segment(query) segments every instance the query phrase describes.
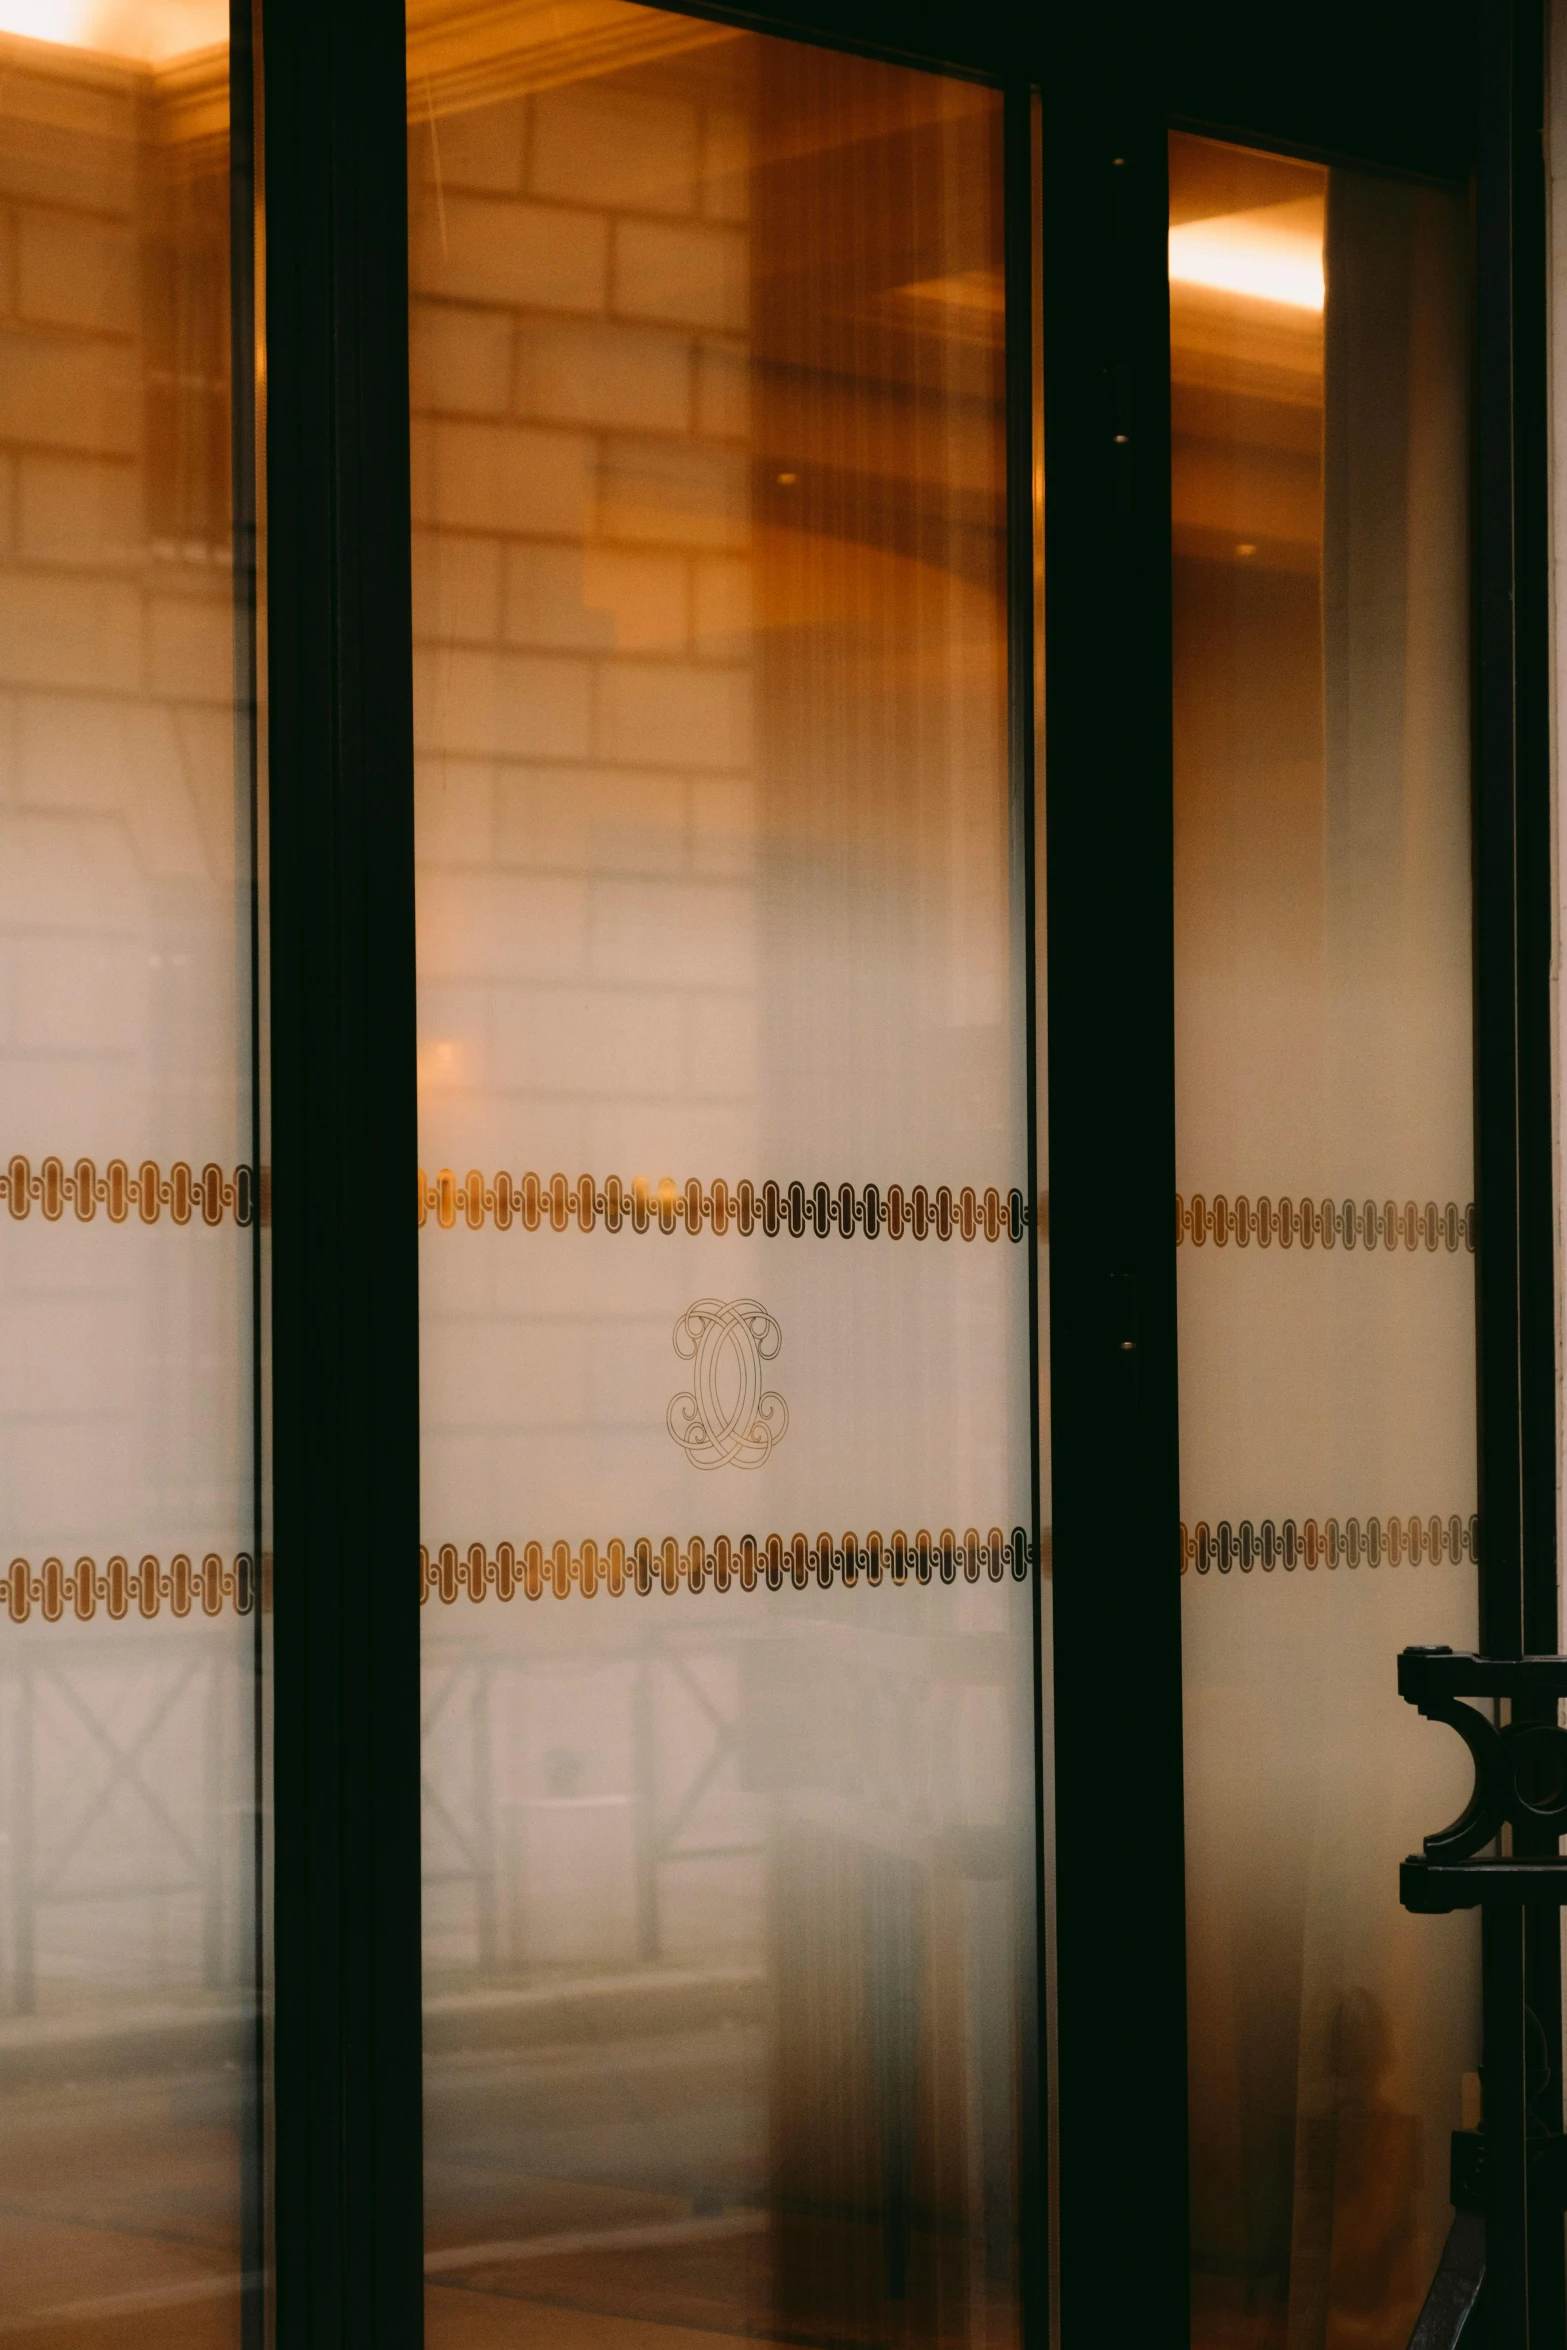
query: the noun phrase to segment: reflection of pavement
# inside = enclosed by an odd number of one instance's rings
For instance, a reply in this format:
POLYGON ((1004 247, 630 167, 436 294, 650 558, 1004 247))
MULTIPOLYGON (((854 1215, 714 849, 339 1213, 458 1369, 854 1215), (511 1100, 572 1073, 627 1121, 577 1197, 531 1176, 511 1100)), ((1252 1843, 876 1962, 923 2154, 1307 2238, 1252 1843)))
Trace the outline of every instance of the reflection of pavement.
MULTIPOLYGON (((709 2350, 764 2338, 822 2350, 884 2350, 889 2341, 952 2346, 972 2340, 970 2307, 934 2287, 955 2249, 906 2219, 909 2298, 891 2307, 881 2291, 885 2253, 882 2216, 838 2210, 795 2211, 781 2227, 774 2176, 778 2054, 762 1972, 649 1969, 433 2000, 427 2010, 425 2084, 427 2339, 434 2350, 709 2350), (787 2294, 778 2263, 790 2261, 787 2294)), ((994 2306, 985 2333, 996 2346, 1015 2341, 1015 2311, 994 2306)))
POLYGON ((689 2331, 711 2350, 716 2332, 750 2333, 765 2314, 766 2215, 756 2206, 767 2181, 766 2037, 759 1972, 652 1968, 431 2001, 427 2010, 425 2094, 428 2315, 432 2350, 475 2350, 536 2339, 542 2319, 553 2350, 608 2350, 634 2339, 672 2350, 689 2331))
POLYGON ((432 2250, 445 2252, 455 2243, 716 2212, 759 2195, 765 2182, 764 1982, 757 1971, 650 1968, 431 1999, 426 2008, 425 2129, 427 2237, 432 2250))
MULTIPOLYGON (((932 2287, 955 2251, 917 2222, 911 2231, 909 2300, 893 2310, 880 2294, 884 2249, 880 2219, 842 2209, 783 2212, 776 2199, 777 2054, 760 1970, 649 1968, 445 1993, 426 2005, 426 2187, 430 2350, 664 2350, 711 2350, 764 2337, 825 2350, 880 2350, 889 2340, 957 2347, 966 2315, 932 2287)), ((0 2026, 0 2344, 30 2350, 232 2350, 239 2333, 239 2148, 246 2016, 233 2008, 170 2005, 133 2012, 0 2026)), ((1015 2312, 993 2306, 985 2334, 998 2347, 1015 2340, 1015 2312)))
POLYGON ((535 2199, 538 2188, 603 2191, 607 2225, 624 2217, 618 2203, 624 2196, 671 2199, 700 2215, 756 2195, 765 2183, 764 2037, 758 2027, 730 2023, 706 2032, 468 2060, 436 2059, 427 2066, 425 2092, 427 2213, 432 2248, 450 2238, 450 2227, 535 2199))
POLYGON ((237 2062, 196 2071, 191 2060, 211 2059, 215 2034, 238 2048, 245 2019, 231 2010, 200 2009, 182 2018, 171 2007, 124 2019, 40 2020, 31 2038, 19 2023, 6 2024, 0 2073, 0 2336, 10 2350, 228 2350, 238 2337, 240 2073, 237 2062), (130 2071, 157 2061, 156 2050, 168 2069, 130 2071))
POLYGON ((749 2350, 749 2338, 744 2332, 619 2316, 607 2317, 595 2311, 553 2303, 543 2312, 536 2304, 430 2285, 426 2291, 426 2338, 429 2350, 525 2350, 536 2350, 547 2340, 548 2350, 728 2350, 749 2350))

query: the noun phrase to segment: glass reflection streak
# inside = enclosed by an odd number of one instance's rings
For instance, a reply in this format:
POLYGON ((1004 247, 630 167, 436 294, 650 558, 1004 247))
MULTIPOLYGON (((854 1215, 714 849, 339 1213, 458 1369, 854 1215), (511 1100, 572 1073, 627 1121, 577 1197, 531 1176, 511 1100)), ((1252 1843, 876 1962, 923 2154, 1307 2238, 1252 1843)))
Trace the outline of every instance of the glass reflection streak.
POLYGON ((1408 1919, 1397 1904, 1398 1863, 1443 1808, 1442 1763, 1396 1701, 1395 1655, 1405 1643, 1475 1644, 1477 1570, 1469 882, 1464 225, 1458 197, 1177 136, 1171 144, 1178 1245, 1194 2338, 1199 2350, 1313 2344, 1404 2350, 1448 2227, 1447 2148, 1478 2053, 1474 1921, 1408 1919))
POLYGON ((0 8, 0 975, 0 1313, 6 1333, 0 1431, 0 2333, 23 2342, 237 2346, 255 2220, 254 1609, 249 777, 237 773, 229 411, 228 98, 226 10, 61 7, 53 42, 19 37, 0 8))
POLYGON ((631 2341, 652 2326, 840 2342, 1016 2340, 1021 2008, 1032 1975, 1031 1540, 1022 940, 1007 758, 1000 102, 991 91, 626 5, 597 9, 590 38, 526 8, 483 18, 417 0, 410 17, 426 1710, 426 2188, 430 2342, 631 2341))

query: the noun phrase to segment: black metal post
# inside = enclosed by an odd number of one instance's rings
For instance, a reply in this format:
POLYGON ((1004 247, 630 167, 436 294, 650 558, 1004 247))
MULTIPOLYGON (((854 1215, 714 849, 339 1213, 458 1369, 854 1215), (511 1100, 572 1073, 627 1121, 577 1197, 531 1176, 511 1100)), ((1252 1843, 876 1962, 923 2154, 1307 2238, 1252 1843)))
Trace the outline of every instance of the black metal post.
POLYGON ((1045 18, 1042 265, 1045 404, 1046 814, 1048 880, 1050 1345, 1057 1888, 1061 2338, 1179 2345, 1188 2337, 1185 1931, 1175 1280, 1171 1219, 1175 1185, 1167 148, 1151 18, 1077 9, 1045 18), (1140 1791, 1136 1869, 1106 1818, 1107 1775, 1140 1791), (1125 2223, 1129 2160, 1154 2187, 1138 2204, 1135 2258, 1118 2262, 1109 2288, 1105 2252, 1125 2223), (1086 1664, 1103 1656, 1113 1683, 1113 1754, 1107 1739, 1106 1680, 1086 1664))
POLYGON ((1483 2026, 1483 2100, 1487 2169, 1487 2239, 1485 2313, 1488 2340, 1499 2350, 1519 2350, 1531 2340, 1527 2306, 1528 2232, 1524 2079, 1525 2032, 1523 1907, 1509 1905, 1482 1912, 1483 2026))
MULTIPOLYGON (((1480 129, 1475 205, 1477 284, 1475 983, 1476 1148, 1482 1651, 1500 1658, 1558 1649, 1556 1537, 1556 1375, 1550 970, 1552 942, 1544 125, 1544 27, 1539 0, 1509 0, 1481 13, 1480 129)), ((1525 1908, 1486 1917, 1484 2126, 1489 2177, 1486 2318, 1496 2340, 1558 2350, 1567 2342, 1567 2287, 1560 2220, 1531 2225, 1527 2140, 1531 2126, 1561 2130, 1560 1912, 1525 1908), (1531 2116, 1525 2069, 1529 2041, 1543 2049, 1554 2109, 1531 2116)), ((1512 1830, 1519 1858, 1556 1851, 1555 1835, 1525 1819, 1512 1830)), ((1555 1720, 1554 1702, 1519 1697, 1511 1718, 1555 1720)))
POLYGON ((414 2350, 422 2338, 417 1269, 410 561, 404 20, 390 0, 269 0, 265 28, 266 381, 273 1523, 276 2336, 290 2350, 414 2350))

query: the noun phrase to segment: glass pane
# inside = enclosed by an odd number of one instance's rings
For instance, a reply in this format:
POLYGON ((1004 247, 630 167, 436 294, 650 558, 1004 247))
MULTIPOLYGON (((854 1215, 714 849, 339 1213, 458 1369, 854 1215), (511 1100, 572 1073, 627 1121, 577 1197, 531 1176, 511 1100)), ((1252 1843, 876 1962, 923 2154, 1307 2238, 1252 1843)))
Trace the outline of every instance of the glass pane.
POLYGON ((2 0, 0 15, 0 1309, 7 1335, 0 1428, 0 2332, 21 2343, 237 2345, 254 2198, 252 2048, 255 2035, 250 816, 248 761, 237 761, 234 557, 231 505, 227 8, 204 0, 130 0, 115 8, 2 0))
POLYGON ((992 90, 628 5, 473 13, 424 1, 410 15, 426 1703, 426 2172, 430 2341, 630 2343, 652 2326, 829 2343, 1016 2339, 1021 2055, 1033 1979, 1032 1533, 1022 822, 1008 763, 1000 100, 992 90))
POLYGON ((1171 147, 1178 1203, 1194 2341, 1403 2350, 1448 2225, 1448 2136, 1477 2092, 1477 1944, 1474 1918, 1412 1918, 1399 1909, 1398 1862, 1467 1799, 1468 1765, 1397 1699, 1395 1654, 1409 1642, 1473 1647, 1477 1632, 1471 1067, 1465 211, 1460 196, 1176 136, 1171 147))

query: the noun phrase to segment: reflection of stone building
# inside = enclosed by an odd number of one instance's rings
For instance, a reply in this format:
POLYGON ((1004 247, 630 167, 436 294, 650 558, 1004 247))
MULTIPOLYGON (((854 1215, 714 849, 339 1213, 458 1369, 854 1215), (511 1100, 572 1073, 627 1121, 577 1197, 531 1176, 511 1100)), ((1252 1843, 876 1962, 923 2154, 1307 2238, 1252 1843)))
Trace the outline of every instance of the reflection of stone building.
MULTIPOLYGON (((0 1043, 9 1151, 77 1160, 238 1165, 249 1160, 248 793, 236 791, 229 512, 226 83, 224 52, 161 72, 12 43, 0 106, 0 818, 0 1043)), ((16 1439, 5 1446, 5 1540, 25 1554, 249 1547, 248 1238, 200 1225, 17 1222, 15 1202, 0 1232, 0 1279, 13 1338, 0 1408, 16 1439)))
POLYGON ((61 1161, 74 1188, 81 1158, 170 1189, 158 1221, 71 1193, 57 1221, 11 1177, 0 1227, 0 1314, 8 1337, 0 1383, 0 1556, 15 1592, 63 1581, 74 1595, 61 1620, 0 1621, 0 2187, 11 2218, 0 2321, 91 2293, 191 2291, 224 2329, 238 2295, 241 2116, 253 1984, 254 1616, 95 1608, 75 1620, 118 1556, 152 1603, 179 1557, 233 1559, 253 1550, 250 1287, 253 1234, 230 1214, 176 1216, 172 1169, 251 1165, 249 777, 236 769, 234 574, 230 515, 227 51, 153 66, 9 38, 0 43, 0 1045, 5 1157, 61 1161))
MULTIPOLYGON (((428 1175, 652 1179, 1009 1188, 1020 1180, 1007 785, 996 109, 994 94, 836 57, 825 93, 805 52, 656 12, 587 0, 564 10, 413 10, 410 53, 421 1150, 428 1175)), ((463 2235, 539 2229, 548 2195, 583 2199, 592 2223, 696 2228, 703 2247, 645 2252, 646 2282, 669 2317, 722 2326, 884 2332, 898 2311, 922 2339, 1014 2324, 1015 2071, 1025 1793, 1022 1586, 626 1591, 428 1602, 424 1626, 428 2196, 437 2258, 460 2274, 463 2235), (538 2117, 549 2096, 540 2036, 581 2030, 597 2015, 580 2095, 599 2127, 559 2144, 538 2117), (482 2049, 513 2069, 511 2095, 465 2087, 482 2049)), ((465 1216, 421 1233, 425 1539, 484 1546, 1019 1522, 1029 1472, 1018 1399, 1025 1257, 1010 1240, 781 1235, 687 1218, 649 1235, 465 1216), (681 1446, 669 1399, 683 1389, 709 1438, 717 1418, 694 1334, 744 1310, 766 1334, 767 1441, 681 1446)))
MULTIPOLYGON (((1459 1236, 1472 1188, 1470 884, 1464 477, 1463 212, 1454 195, 1180 137, 1172 145, 1176 1020, 1180 1189, 1257 1196, 1451 1199, 1447 1242, 1391 1253, 1319 1246, 1179 1246, 1182 1511, 1188 1519, 1367 1521, 1400 1508, 1466 1524, 1475 1497, 1474 1258, 1459 1236), (1260 223, 1316 271, 1315 306, 1257 299, 1179 276, 1179 239, 1260 223)), ((1386 1701, 1403 1644, 1475 1641, 1474 1537, 1397 1566, 1399 1546, 1260 1571, 1199 1568, 1182 1583, 1194 2341, 1405 2342, 1448 2226, 1447 2145, 1477 2015, 1478 1935, 1438 1940, 1396 1904, 1396 1865, 1419 1841, 1439 1770, 1460 1810, 1468 1765, 1428 1750, 1413 1716, 1386 1701)))

